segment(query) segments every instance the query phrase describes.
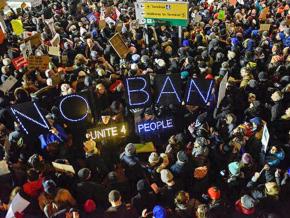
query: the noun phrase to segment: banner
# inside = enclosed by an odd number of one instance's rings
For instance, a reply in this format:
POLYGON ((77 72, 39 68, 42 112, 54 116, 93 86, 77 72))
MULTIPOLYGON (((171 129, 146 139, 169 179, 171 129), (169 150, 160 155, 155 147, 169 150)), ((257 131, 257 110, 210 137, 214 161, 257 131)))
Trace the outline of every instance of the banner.
POLYGON ((19 19, 13 19, 15 20, 11 20, 11 23, 13 31, 17 36, 21 35, 24 31, 22 21, 19 19))
POLYGON ((207 104, 210 100, 214 90, 214 80, 191 79, 190 79, 187 84, 185 100, 186 104, 191 105, 207 105, 207 104))
POLYGON ((36 69, 43 71, 47 70, 48 69, 48 65, 50 61, 50 60, 49 56, 45 55, 41 56, 29 56, 28 61, 28 69, 31 70, 38 70, 36 69))
POLYGON ((0 86, 0 90, 4 92, 4 93, 8 93, 15 85, 18 81, 14 76, 10 75, 0 86))
POLYGON ((175 128, 175 126, 173 118, 165 118, 163 119, 158 119, 143 121, 136 124, 136 128, 135 128, 137 135, 142 136, 142 135, 153 134, 158 134, 166 132, 169 132, 167 131, 175 128))
POLYGON ((269 132, 266 123, 263 128, 263 132, 261 141, 262 145, 262 149, 261 149, 265 154, 267 151, 270 137, 270 133, 269 132))
POLYGON ((150 79, 148 75, 146 76, 132 77, 128 77, 124 79, 126 102, 129 108, 138 108, 147 107, 151 105, 152 103, 151 92, 150 83, 150 79))
POLYGON ((129 52, 128 48, 123 39, 121 35, 119 34, 121 33, 116 33, 109 41, 112 46, 120 58, 125 59, 123 58, 127 58, 126 57, 129 52))
POLYGON ((12 63, 15 69, 18 70, 24 67, 28 66, 28 62, 27 61, 23 56, 19 56, 19 57, 12 59, 12 63))
POLYGON ((177 74, 175 74, 170 75, 156 75, 155 80, 155 89, 157 94, 155 100, 156 104, 161 105, 168 105, 172 104, 176 105, 180 105, 182 101, 182 88, 181 90, 182 82, 180 76, 177 74))
POLYGON ((107 125, 99 125, 92 129, 88 129, 87 132, 86 137, 87 139, 91 139, 96 141, 100 141, 114 139, 118 139, 126 137, 128 134, 128 124, 124 122, 125 123, 119 123, 107 125))

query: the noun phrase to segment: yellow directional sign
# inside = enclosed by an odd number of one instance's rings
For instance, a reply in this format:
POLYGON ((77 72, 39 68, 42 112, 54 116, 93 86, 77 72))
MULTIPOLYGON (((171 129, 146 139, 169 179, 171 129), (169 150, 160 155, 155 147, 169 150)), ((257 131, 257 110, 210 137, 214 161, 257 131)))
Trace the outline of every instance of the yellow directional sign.
POLYGON ((142 4, 144 8, 144 18, 159 19, 176 19, 187 20, 188 18, 188 2, 142 2, 142 4))

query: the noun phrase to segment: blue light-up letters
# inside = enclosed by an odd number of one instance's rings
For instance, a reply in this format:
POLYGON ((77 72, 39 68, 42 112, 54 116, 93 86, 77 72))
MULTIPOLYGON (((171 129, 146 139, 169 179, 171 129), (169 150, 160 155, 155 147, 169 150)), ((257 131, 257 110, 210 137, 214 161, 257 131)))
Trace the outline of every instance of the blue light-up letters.
POLYGON ((131 77, 125 79, 127 92, 128 103, 130 107, 142 107, 148 105, 148 102, 150 105, 151 97, 151 96, 149 92, 150 88, 148 83, 146 79, 143 77, 131 77))
POLYGON ((61 101, 59 105, 59 108, 60 112, 64 119, 71 122, 78 122, 82 121, 88 116, 89 110, 89 105, 86 99, 83 97, 79 95, 67 95, 69 96, 65 96, 61 101), (84 102, 86 107, 85 113, 80 116, 81 117, 76 118, 68 117, 65 113, 64 109, 63 108, 63 104, 68 100, 73 98, 76 98, 84 102))
POLYGON ((214 82, 213 80, 197 80, 191 79, 189 82, 189 83, 186 96, 186 103, 189 104, 193 104, 198 105, 199 103, 203 104, 207 104, 209 101, 211 94, 213 88, 214 82), (207 90, 204 89, 208 88, 207 89, 207 90))
POLYGON ((145 134, 151 132, 151 133, 155 132, 159 132, 163 131, 167 129, 171 129, 174 128, 173 119, 171 118, 166 119, 154 120, 142 122, 137 124, 137 129, 136 127, 137 133, 138 134, 145 134))
POLYGON ((28 121, 32 122, 33 124, 43 128, 49 130, 50 128, 46 121, 44 117, 41 113, 36 103, 33 103, 33 107, 35 108, 37 113, 41 119, 40 121, 38 120, 36 120, 30 116, 27 115, 21 112, 17 109, 13 108, 11 108, 11 110, 19 124, 20 124, 22 128, 26 134, 29 134, 29 132, 27 128, 25 126, 22 119, 26 119, 28 121))
POLYGON ((174 94, 179 104, 180 102, 181 104, 181 99, 170 77, 171 76, 167 76, 161 89, 158 96, 156 103, 159 104, 162 97, 168 97, 168 95, 170 95, 174 94))

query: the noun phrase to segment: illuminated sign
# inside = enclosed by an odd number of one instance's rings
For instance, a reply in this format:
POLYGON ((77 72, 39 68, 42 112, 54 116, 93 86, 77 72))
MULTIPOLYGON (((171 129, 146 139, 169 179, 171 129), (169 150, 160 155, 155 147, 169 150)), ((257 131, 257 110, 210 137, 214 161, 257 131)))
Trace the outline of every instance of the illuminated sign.
POLYGON ((190 79, 188 82, 186 94, 186 103, 190 105, 202 105, 207 104, 210 100, 210 98, 214 89, 214 81, 212 80, 190 79))
POLYGON ((136 130, 138 135, 142 135, 148 133, 152 133, 156 132, 160 133, 167 130, 175 128, 173 118, 166 118, 164 119, 150 120, 142 122, 136 124, 136 130))
POLYGON ((105 140, 117 138, 122 138, 128 135, 128 124, 126 123, 115 123, 117 124, 105 125, 100 125, 95 128, 87 130, 86 137, 87 139, 91 139, 96 141, 100 141, 105 140))

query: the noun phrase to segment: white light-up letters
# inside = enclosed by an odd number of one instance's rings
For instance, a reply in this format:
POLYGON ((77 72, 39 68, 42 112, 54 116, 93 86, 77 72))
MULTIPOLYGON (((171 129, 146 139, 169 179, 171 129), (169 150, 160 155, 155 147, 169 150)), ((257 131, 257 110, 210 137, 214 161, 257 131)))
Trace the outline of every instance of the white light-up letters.
POLYGON ((204 95, 194 80, 191 79, 190 81, 190 85, 188 91, 186 101, 188 104, 190 101, 190 95, 192 91, 193 85, 194 87, 197 91, 199 95, 202 99, 205 104, 207 104, 209 100, 210 95, 213 87, 213 83, 214 83, 212 79, 210 82, 210 84, 206 93, 206 96, 204 96, 204 95))
POLYGON ((171 129, 174 128, 173 119, 171 118, 167 118, 169 119, 164 119, 148 121, 142 122, 137 124, 137 132, 138 134, 142 134, 152 132, 158 132, 163 131, 167 129, 171 129))
POLYGON ((145 89, 147 86, 147 82, 145 78, 141 77, 134 77, 132 78, 126 78, 127 90, 128 100, 129 106, 142 106, 146 104, 150 99, 150 95, 149 94, 145 89), (142 93, 144 93, 146 97, 146 99, 144 101, 140 102, 132 102, 132 98, 131 93, 138 93, 139 91, 140 95, 142 93), (130 81, 136 81, 138 80, 143 81, 143 87, 142 87, 139 89, 131 89, 130 86, 130 81))
POLYGON ((159 104, 160 100, 162 96, 162 95, 167 94, 165 95, 171 94, 175 94, 176 97, 179 103, 181 103, 181 99, 178 94, 174 86, 174 85, 171 80, 169 76, 167 76, 165 81, 160 92, 158 97, 156 103, 159 104), (170 84, 171 88, 172 91, 165 91, 163 90, 167 87, 167 83, 170 84))

